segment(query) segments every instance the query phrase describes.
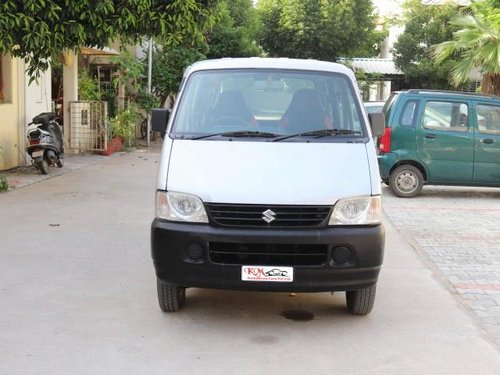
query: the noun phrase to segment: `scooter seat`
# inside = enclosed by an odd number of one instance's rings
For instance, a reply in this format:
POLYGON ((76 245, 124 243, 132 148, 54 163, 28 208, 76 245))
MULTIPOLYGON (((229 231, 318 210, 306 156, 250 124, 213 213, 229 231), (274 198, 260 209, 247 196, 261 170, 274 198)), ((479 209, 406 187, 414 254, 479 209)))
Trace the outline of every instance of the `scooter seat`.
POLYGON ((33 118, 33 123, 38 124, 42 124, 46 126, 48 126, 50 122, 51 121, 52 121, 56 118, 56 114, 52 112, 44 112, 46 113, 42 113, 33 118))

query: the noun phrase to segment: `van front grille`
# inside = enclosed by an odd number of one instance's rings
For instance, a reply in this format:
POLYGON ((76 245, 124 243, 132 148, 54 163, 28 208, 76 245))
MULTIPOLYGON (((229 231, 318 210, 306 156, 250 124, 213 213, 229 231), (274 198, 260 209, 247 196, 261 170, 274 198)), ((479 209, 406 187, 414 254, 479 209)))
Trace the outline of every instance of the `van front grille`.
POLYGON ((213 223, 221 226, 238 227, 288 228, 293 227, 309 228, 318 227, 325 223, 329 215, 331 208, 330 206, 299 206, 277 205, 268 206, 266 205, 218 204, 210 203, 206 205, 208 213, 213 223))
POLYGON ((293 244, 258 244, 236 243, 209 242, 209 254, 211 262, 220 264, 241 265, 268 265, 291 266, 319 266, 326 263, 328 250, 328 245, 306 244, 295 245, 293 244))

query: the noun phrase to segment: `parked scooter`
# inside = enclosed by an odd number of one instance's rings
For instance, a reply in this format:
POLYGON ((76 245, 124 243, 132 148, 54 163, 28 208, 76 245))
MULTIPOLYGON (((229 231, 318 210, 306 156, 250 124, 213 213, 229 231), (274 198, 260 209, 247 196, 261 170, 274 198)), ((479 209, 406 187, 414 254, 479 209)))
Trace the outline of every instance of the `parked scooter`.
POLYGON ((26 149, 27 153, 31 156, 33 165, 40 170, 42 174, 47 174, 50 166, 56 165, 57 167, 62 168, 64 155, 63 137, 60 124, 56 121, 56 114, 49 112, 38 114, 28 125, 27 136, 29 143, 26 149))

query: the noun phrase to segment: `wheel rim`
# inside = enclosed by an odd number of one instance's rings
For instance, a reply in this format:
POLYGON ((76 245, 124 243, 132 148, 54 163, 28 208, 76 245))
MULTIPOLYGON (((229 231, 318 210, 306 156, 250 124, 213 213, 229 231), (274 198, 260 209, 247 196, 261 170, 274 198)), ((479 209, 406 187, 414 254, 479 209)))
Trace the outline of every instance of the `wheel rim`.
POLYGON ((419 180, 418 176, 414 173, 410 171, 406 170, 399 173, 396 179, 396 183, 398 190, 399 190, 404 193, 412 193, 418 189, 419 184, 419 180))

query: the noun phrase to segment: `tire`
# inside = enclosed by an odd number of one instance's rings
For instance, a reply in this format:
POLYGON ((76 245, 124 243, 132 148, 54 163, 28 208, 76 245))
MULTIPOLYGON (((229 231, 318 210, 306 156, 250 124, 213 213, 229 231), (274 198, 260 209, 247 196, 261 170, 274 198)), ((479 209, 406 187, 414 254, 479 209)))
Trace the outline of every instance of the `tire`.
POLYGON ((374 304, 376 293, 376 284, 370 287, 358 290, 350 291, 346 291, 346 300, 347 308, 350 313, 354 315, 365 315, 369 314, 372 310, 374 304))
POLYGON ((141 137, 144 140, 146 140, 147 132, 147 119, 144 119, 141 123, 140 127, 141 137))
POLYGON ((179 310, 184 306, 186 298, 186 288, 182 287, 169 283, 163 281, 157 278, 157 284, 158 300, 160 308, 163 312, 175 312, 179 310))
POLYGON ((58 159, 58 162, 57 160, 56 164, 58 168, 62 168, 64 165, 64 163, 62 159, 58 159))
POLYGON ((38 168, 39 168, 42 175, 47 175, 49 171, 49 167, 48 163, 46 159, 42 159, 42 161, 38 163, 38 168))
POLYGON ((413 197, 417 195, 421 192, 424 182, 424 178, 422 173, 417 167, 408 164, 404 164, 395 168, 390 175, 389 181, 389 185, 391 190, 396 196, 404 198, 408 198, 413 197))

